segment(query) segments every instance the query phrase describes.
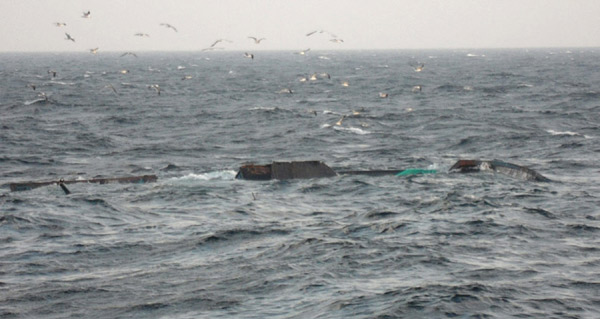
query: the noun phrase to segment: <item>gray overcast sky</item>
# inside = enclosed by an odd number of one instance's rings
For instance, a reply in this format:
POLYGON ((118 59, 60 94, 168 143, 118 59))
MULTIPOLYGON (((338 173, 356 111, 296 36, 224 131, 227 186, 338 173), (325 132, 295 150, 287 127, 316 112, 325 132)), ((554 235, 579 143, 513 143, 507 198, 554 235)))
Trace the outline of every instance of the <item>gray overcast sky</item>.
POLYGON ((600 0, 373 0, 369 1, 339 0, 76 0, 0 0, 0 52, 13 51, 86 51, 99 46, 101 51, 199 50, 209 47, 216 39, 223 38, 234 42, 215 45, 230 50, 276 50, 387 49, 458 48, 600 47, 600 0), (321 29, 329 31, 345 42, 333 43, 329 34, 321 33, 306 37, 307 32, 321 29), (248 36, 267 38, 257 46, 248 36), (163 27, 159 23, 171 23, 179 32, 163 27), (65 39, 65 31, 77 40, 73 43, 65 39), (89 10, 91 14, 89 19, 82 18, 82 13, 89 10), (54 22, 64 22, 68 26, 56 27, 54 22), (133 36, 137 32, 146 33, 149 37, 133 36))

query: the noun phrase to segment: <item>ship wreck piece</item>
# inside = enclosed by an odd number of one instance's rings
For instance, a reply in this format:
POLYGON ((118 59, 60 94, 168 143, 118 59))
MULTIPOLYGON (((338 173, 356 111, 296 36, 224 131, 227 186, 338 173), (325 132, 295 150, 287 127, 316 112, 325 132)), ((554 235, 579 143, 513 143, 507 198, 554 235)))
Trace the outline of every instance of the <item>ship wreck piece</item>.
POLYGON ((35 188, 51 185, 58 185, 64 190, 66 194, 69 194, 68 190, 66 190, 66 184, 83 183, 95 183, 99 184, 118 183, 146 183, 153 182, 157 181, 157 175, 144 175, 142 176, 121 177, 113 178, 99 178, 83 180, 63 180, 43 182, 31 182, 11 183, 9 186, 11 191, 22 191, 31 190, 35 188))
POLYGON ((487 171, 507 175, 518 179, 542 182, 548 182, 552 181, 539 173, 529 168, 522 166, 497 160, 459 160, 450 168, 450 172, 470 173, 473 172, 487 171))
POLYGON ((320 161, 293 161, 291 162, 274 162, 271 164, 262 165, 248 164, 241 166, 236 176, 237 179, 256 180, 268 180, 275 179, 279 180, 300 179, 304 179, 330 177, 341 175, 366 175, 371 176, 394 175, 400 176, 422 174, 435 173, 435 170, 416 169, 396 170, 372 170, 356 171, 356 170, 336 172, 324 163, 320 161))

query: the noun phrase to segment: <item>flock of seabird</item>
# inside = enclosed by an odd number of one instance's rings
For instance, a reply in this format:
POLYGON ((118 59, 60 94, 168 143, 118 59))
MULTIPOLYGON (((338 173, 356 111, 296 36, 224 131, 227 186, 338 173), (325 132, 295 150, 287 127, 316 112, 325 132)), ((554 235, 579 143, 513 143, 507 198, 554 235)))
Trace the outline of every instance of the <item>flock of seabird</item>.
MULTIPOLYGON (((329 41, 335 43, 344 43, 344 40, 333 33, 326 30, 313 30, 305 34, 306 38, 321 34, 329 37, 329 41)), ((218 38, 207 47, 201 50, 204 51, 221 50, 225 47, 216 47, 220 43, 233 43, 233 41, 222 38, 218 38)), ((315 81, 321 78, 331 79, 331 75, 327 73, 314 73, 307 77, 301 77, 299 82, 315 81)), ((266 40, 264 37, 248 36, 247 38, 252 40, 257 45, 266 40)), ((420 63, 412 66, 415 72, 420 72, 424 70, 424 63, 420 63)), ((161 87, 157 84, 152 84, 147 87, 153 89, 159 96, 161 93, 161 87)), ((168 23, 161 23, 158 25, 172 30, 178 32, 177 28, 168 23)), ((120 57, 131 56, 138 58, 135 53, 127 51, 120 55, 120 57)), ((279 93, 294 94, 293 90, 289 88, 284 88, 279 91, 279 93)), ((91 18, 91 12, 89 10, 83 12, 81 17, 87 19, 91 18)), ((75 42, 75 38, 65 31, 65 40, 75 42)), ((138 32, 133 35, 139 37, 150 37, 149 33, 138 32)), ((105 88, 111 89, 114 94, 118 94, 116 88, 111 84, 107 84, 105 88)), ((254 60, 254 53, 244 52, 244 57, 254 60)), ((57 27, 65 27, 68 25, 64 22, 56 22, 52 23, 57 27)), ((417 85, 412 88, 412 92, 418 92, 422 90, 421 85, 417 85)), ((344 119, 349 115, 343 115, 335 125, 341 126, 344 119)), ((308 48, 296 53, 300 55, 305 55, 312 49, 308 48)), ((91 54, 98 54, 99 47, 89 49, 91 54)), ((379 92, 379 98, 388 98, 388 93, 383 92, 379 92)), ((340 83, 342 87, 350 87, 349 81, 343 81, 340 83)), ((45 93, 42 92, 37 94, 48 102, 48 99, 45 93)), ((187 80, 193 78, 187 74, 180 79, 187 80)), ((49 70, 48 73, 55 77, 57 71, 49 70)), ((129 72, 128 70, 121 70, 120 73, 125 74, 129 72)), ((35 90, 36 86, 32 84, 28 86, 35 90)), ((354 112, 349 116, 359 114, 358 112, 354 112)))

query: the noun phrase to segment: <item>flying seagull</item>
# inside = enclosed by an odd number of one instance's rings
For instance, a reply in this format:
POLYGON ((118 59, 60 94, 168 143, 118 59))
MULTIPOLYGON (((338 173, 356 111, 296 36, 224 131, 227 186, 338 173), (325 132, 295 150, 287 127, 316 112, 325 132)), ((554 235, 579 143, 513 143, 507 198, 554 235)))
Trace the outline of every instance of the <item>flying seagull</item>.
POLYGON ((176 28, 173 26, 167 23, 162 23, 159 25, 164 26, 165 26, 165 27, 173 29, 176 32, 178 32, 176 28))
POLYGON ((68 24, 61 22, 55 22, 54 25, 58 27, 66 26, 68 24))
POLYGON ((310 51, 310 48, 307 49, 299 52, 297 53, 300 55, 306 55, 306 53, 310 51))
POLYGON ((66 37, 65 40, 70 40, 74 42, 75 42, 75 39, 72 37, 67 33, 65 33, 66 37))
POLYGON ((417 72, 421 72, 424 68, 424 63, 419 64, 418 66, 414 67, 414 71, 417 72))
POLYGON ((145 37, 150 37, 149 34, 145 33, 141 33, 142 32, 138 33, 135 33, 134 36, 145 37))
POLYGON ((104 88, 110 88, 115 94, 119 94, 118 93, 112 84, 108 83, 110 84, 105 85, 104 88))
POLYGON ((209 47, 213 47, 217 44, 221 42, 225 42, 232 43, 232 41, 225 39, 218 39, 209 47))
POLYGON ((266 38, 260 38, 252 37, 248 37, 249 39, 253 39, 256 45, 257 44, 261 44, 259 43, 263 40, 266 40, 266 38))
POLYGON ((97 53, 99 49, 97 46, 96 48, 90 49, 90 53, 94 54, 98 54, 97 53))
POLYGON ((204 51, 202 52, 206 51, 222 50, 225 48, 221 47, 207 47, 209 48, 205 48, 200 51, 204 51))
POLYGON ((83 12, 82 17, 83 18, 90 18, 91 11, 90 13, 89 9, 87 12, 83 12))
POLYGON ((335 38, 334 39, 330 39, 331 42, 337 43, 341 43, 345 42, 341 39, 335 38))
POLYGON ((244 53, 245 57, 249 58, 254 59, 254 55, 246 52, 244 53))
POLYGON ((120 57, 122 57, 127 55, 131 55, 137 58, 137 55, 135 53, 131 52, 127 52, 123 53, 120 57))
POLYGON ((319 33, 326 33, 330 35, 330 36, 334 38, 338 37, 334 34, 325 30, 314 30, 316 31, 312 31, 306 34, 306 36, 310 36, 318 32, 319 33))
POLYGON ((55 70, 48 70, 47 72, 48 74, 52 74, 53 79, 55 76, 56 78, 57 72, 55 70))

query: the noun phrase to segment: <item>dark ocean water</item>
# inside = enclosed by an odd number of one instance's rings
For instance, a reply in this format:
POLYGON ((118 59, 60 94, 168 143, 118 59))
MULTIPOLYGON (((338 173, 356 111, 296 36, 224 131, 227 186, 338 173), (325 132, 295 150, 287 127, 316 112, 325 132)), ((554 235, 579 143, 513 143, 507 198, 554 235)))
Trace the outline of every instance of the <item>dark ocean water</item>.
POLYGON ((598 157, 600 153, 600 50, 535 50, 311 52, 305 56, 287 52, 256 52, 254 60, 244 58, 243 52, 193 53, 140 53, 138 58, 116 54, 0 54, 0 318, 596 318, 600 317, 600 194, 598 157), (407 177, 340 176, 322 179, 256 182, 233 179, 238 166, 248 162, 261 164, 287 160, 320 160, 339 170, 425 168, 438 170, 438 174, 407 177), (448 174, 448 168, 459 159, 497 159, 529 167, 554 181, 549 183, 526 181, 492 173, 448 174), (68 197, 57 185, 10 193, 7 183, 140 175, 157 174, 159 182, 148 184, 71 184, 68 197), (421 73, 412 68, 421 62, 426 66, 421 73), (161 95, 147 86, 160 84, 161 95), (48 102, 36 95, 45 91, 48 102), (294 94, 278 92, 289 87, 294 94), (346 114, 341 126, 334 124, 346 114))

